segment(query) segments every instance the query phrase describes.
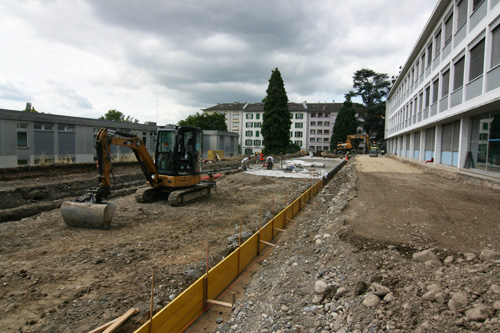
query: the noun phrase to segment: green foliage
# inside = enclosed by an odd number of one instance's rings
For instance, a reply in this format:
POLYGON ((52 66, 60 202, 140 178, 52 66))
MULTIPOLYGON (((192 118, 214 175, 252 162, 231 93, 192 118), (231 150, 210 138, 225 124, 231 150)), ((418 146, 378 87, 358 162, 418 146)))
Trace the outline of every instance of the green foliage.
POLYGON ((185 119, 178 122, 178 126, 187 126, 198 127, 204 130, 213 130, 228 131, 225 114, 221 113, 201 113, 201 115, 198 111, 195 115, 190 115, 185 119))
POLYGON ((365 114, 363 128, 370 135, 374 135, 379 139, 383 138, 385 125, 384 117, 385 113, 385 99, 390 89, 391 83, 387 74, 376 73, 376 72, 370 69, 362 69, 355 72, 353 78, 353 85, 354 91, 350 91, 346 96, 352 97, 356 96, 360 96, 367 109, 365 114))
POLYGON ((290 143, 290 130, 291 126, 290 113, 288 107, 288 99, 283 80, 277 67, 272 73, 267 90, 266 89, 267 95, 263 100, 264 104, 264 110, 263 121, 261 131, 263 139, 264 150, 265 154, 276 154, 285 152, 290 143))
POLYGON ((342 143, 346 141, 348 135, 357 134, 357 120, 355 114, 355 110, 349 96, 346 96, 347 101, 345 101, 336 118, 330 142, 330 147, 331 151, 336 151, 338 143, 342 143))
POLYGON ((98 118, 98 119, 122 122, 137 123, 139 122, 139 120, 129 116, 126 116, 121 112, 114 109, 113 110, 109 110, 105 115, 98 118))
POLYGON ((32 105, 32 103, 28 102, 27 102, 25 107, 24 112, 27 112, 38 113, 32 105))
POLYGON ((290 142, 288 146, 287 146, 283 152, 285 154, 293 154, 298 153, 301 149, 302 148, 298 145, 294 143, 290 142))

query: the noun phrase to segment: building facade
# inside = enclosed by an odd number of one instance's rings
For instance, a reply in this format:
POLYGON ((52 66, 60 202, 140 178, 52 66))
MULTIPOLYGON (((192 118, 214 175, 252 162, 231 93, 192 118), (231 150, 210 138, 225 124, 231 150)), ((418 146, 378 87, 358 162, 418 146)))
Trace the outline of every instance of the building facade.
MULTIPOLYGON (((84 163, 97 161, 94 145, 97 133, 101 127, 136 134, 146 145, 150 154, 154 156, 156 141, 156 134, 158 127, 155 123, 142 124, 74 117, 0 109, 0 168, 53 163, 84 163)), ((207 150, 224 150, 226 157, 238 156, 238 133, 218 131, 203 131, 203 157, 207 158, 207 150)), ((118 158, 122 155, 132 154, 130 148, 112 145, 111 153, 114 158, 118 158)))
MULTIPOLYGON (((336 117, 344 103, 304 103, 288 103, 291 118, 290 139, 293 143, 297 144, 303 151, 330 151, 330 141, 336 117)), ((241 153, 247 155, 262 151, 263 147, 263 139, 261 131, 264 111, 264 103, 236 103, 221 104, 202 110, 203 112, 212 113, 217 112, 226 114, 226 123, 231 131, 238 133, 240 138, 239 144, 241 148, 241 153)), ((354 107, 357 111, 356 117, 359 119, 363 110, 358 107, 354 107)))
POLYGON ((459 169, 467 169, 497 177, 500 172, 500 0, 441 0, 437 4, 428 22, 388 96, 386 106, 386 130, 387 152, 418 161, 449 166, 459 169))

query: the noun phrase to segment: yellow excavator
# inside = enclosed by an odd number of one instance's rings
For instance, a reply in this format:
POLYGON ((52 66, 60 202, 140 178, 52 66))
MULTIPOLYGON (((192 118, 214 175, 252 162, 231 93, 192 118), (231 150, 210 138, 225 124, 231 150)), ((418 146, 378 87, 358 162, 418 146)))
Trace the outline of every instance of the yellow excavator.
POLYGON ((370 138, 368 134, 356 134, 352 135, 348 135, 345 143, 339 143, 337 146, 337 154, 342 155, 348 153, 354 154, 357 152, 355 147, 354 146, 351 141, 354 140, 363 140, 364 142, 364 152, 366 153, 370 150, 371 146, 370 138))
POLYGON ((109 229, 116 208, 114 204, 102 201, 109 197, 112 192, 111 178, 112 174, 111 165, 111 144, 130 148, 135 155, 149 185, 138 189, 135 196, 138 202, 149 202, 162 195, 168 198, 168 203, 173 206, 179 206, 209 197, 211 188, 215 188, 215 181, 211 179, 202 181, 201 176, 203 131, 196 127, 180 127, 173 124, 158 128, 154 161, 150 155, 143 141, 134 134, 106 129, 100 129, 96 137, 95 146, 97 154, 97 165, 99 172, 99 186, 91 187, 86 194, 73 201, 64 202, 61 207, 61 214, 66 224, 70 226, 89 228, 109 229))

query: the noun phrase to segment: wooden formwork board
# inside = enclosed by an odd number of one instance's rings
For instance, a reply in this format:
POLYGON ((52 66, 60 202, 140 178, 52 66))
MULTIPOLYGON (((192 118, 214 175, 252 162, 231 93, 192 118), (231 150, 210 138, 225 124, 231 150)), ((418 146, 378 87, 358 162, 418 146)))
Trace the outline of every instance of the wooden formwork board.
MULTIPOLYGON (((203 311, 203 299, 204 275, 194 283, 154 316, 152 320, 152 327, 151 332, 179 332, 203 311)), ((138 329, 136 333, 149 333, 149 321, 148 321, 138 329)))
POLYGON ((239 274, 238 269, 238 254, 242 255, 241 254, 241 249, 239 250, 237 249, 214 267, 209 270, 208 277, 208 282, 207 299, 216 299, 231 283, 239 274))

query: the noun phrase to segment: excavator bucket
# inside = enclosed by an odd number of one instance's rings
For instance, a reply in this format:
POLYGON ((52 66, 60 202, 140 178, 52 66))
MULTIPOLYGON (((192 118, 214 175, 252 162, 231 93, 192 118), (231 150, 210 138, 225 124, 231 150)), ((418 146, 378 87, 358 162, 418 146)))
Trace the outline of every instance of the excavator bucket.
POLYGON ((84 228, 101 229, 109 229, 116 210, 116 205, 112 203, 87 203, 71 202, 63 202, 61 209, 61 214, 65 222, 68 226, 84 228))

